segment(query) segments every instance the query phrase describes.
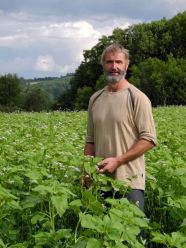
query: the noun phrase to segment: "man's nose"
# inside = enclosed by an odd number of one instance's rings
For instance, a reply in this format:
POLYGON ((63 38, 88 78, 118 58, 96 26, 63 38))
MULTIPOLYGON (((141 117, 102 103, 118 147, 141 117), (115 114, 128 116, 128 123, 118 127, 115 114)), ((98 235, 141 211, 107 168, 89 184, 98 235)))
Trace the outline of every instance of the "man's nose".
POLYGON ((117 69, 117 64, 118 63, 114 62, 112 64, 112 69, 117 69))

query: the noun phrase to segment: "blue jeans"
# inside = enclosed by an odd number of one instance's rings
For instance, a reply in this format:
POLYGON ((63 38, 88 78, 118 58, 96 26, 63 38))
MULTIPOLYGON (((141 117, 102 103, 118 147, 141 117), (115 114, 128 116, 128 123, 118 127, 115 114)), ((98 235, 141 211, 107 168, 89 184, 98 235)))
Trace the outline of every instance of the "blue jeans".
MULTIPOLYGON (((138 206, 143 212, 144 210, 144 191, 142 190, 137 189, 133 189, 131 190, 124 195, 125 199, 126 198, 131 202, 132 202, 138 206)), ((122 198, 123 196, 123 195, 119 193, 121 192, 118 192, 118 191, 114 193, 111 191, 107 191, 109 192, 103 192, 102 194, 104 198, 109 197, 113 197, 113 193, 114 195, 114 198, 117 199, 122 198)))
POLYGON ((144 210, 144 191, 142 190, 135 189, 131 190, 131 191, 127 193, 125 197, 130 201, 137 205, 143 212, 144 210))

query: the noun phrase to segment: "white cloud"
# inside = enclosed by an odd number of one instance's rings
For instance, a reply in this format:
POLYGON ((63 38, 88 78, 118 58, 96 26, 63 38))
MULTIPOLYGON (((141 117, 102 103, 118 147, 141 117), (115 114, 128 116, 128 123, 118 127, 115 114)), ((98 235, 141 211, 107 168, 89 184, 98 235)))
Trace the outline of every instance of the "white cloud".
MULTIPOLYGON (((87 21, 83 20, 78 21, 58 22, 54 22, 50 20, 30 21, 30 15, 27 19, 26 14, 22 13, 18 14, 17 22, 12 21, 15 17, 15 15, 11 13, 7 22, 9 29, 4 30, 0 20, 0 49, 8 48, 9 53, 8 58, 17 54, 18 57, 26 61, 30 55, 30 60, 35 61, 35 63, 29 64, 25 63, 24 68, 23 66, 21 76, 26 74, 27 71, 33 71, 33 75, 37 75, 41 72, 56 73, 59 75, 61 73, 65 74, 68 72, 73 72, 79 65, 83 58, 83 50, 88 49, 95 45, 101 35, 101 33, 91 24, 87 21), (26 24, 20 21, 21 17, 26 20, 26 24), (29 68, 25 68, 27 64, 29 68)), ((15 72, 21 72, 20 64, 15 63, 14 68, 15 72)), ((7 59, 13 66, 12 62, 15 59, 7 59)), ((0 73, 2 70, 1 66, 0 73)), ((8 16, 7 14, 5 20, 8 16)))
POLYGON ((118 28, 123 29, 125 29, 129 27, 130 25, 141 22, 141 20, 137 19, 118 18, 114 18, 109 20, 107 19, 108 20, 103 20, 101 25, 98 27, 97 28, 97 29, 101 35, 111 35, 114 29, 118 28))
POLYGON ((74 72, 77 67, 77 64, 75 63, 70 63, 72 64, 67 64, 61 67, 60 71, 62 75, 64 75, 68 73, 74 72))
POLYGON ((59 70, 59 67, 55 62, 53 57, 49 55, 45 55, 47 56, 40 56, 38 57, 35 65, 35 69, 38 71, 42 71, 46 72, 57 71, 59 70))
POLYGON ((42 27, 42 35, 48 37, 62 38, 66 38, 71 39, 69 38, 77 39, 81 39, 91 37, 95 39, 97 39, 100 37, 100 33, 94 29, 94 28, 91 24, 86 21, 79 21, 75 22, 54 23, 44 27, 42 27))

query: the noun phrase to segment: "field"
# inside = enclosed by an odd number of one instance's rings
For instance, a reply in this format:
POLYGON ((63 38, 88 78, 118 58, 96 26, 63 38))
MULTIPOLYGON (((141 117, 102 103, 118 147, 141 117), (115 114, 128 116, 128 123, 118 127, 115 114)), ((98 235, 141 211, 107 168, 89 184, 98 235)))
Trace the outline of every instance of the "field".
POLYGON ((146 154, 147 181, 146 190, 146 205, 144 214, 135 206, 124 199, 119 200, 102 198, 99 192, 108 190, 112 187, 124 193, 128 190, 124 185, 107 176, 96 173, 96 164, 100 158, 83 157, 83 150, 87 116, 86 112, 21 113, 14 113, 10 114, 0 113, 0 236, 0 247, 29 248, 58 248, 62 247, 85 248, 118 248, 127 247, 136 248, 144 247, 145 241, 140 241, 136 238, 142 228, 145 232, 151 247, 175 247, 182 248, 186 247, 186 123, 186 107, 160 107, 153 110, 158 136, 158 146, 146 154), (92 182, 90 189, 82 188, 81 178, 84 168, 91 174, 92 182))

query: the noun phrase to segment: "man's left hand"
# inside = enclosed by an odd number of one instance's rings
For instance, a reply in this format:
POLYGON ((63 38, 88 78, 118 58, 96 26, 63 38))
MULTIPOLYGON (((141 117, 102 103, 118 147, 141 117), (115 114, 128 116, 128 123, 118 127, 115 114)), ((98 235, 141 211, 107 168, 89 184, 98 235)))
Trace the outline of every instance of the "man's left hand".
POLYGON ((108 173, 112 174, 117 168, 120 164, 117 158, 111 157, 109 158, 107 158, 98 163, 98 172, 101 173, 108 173))

